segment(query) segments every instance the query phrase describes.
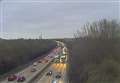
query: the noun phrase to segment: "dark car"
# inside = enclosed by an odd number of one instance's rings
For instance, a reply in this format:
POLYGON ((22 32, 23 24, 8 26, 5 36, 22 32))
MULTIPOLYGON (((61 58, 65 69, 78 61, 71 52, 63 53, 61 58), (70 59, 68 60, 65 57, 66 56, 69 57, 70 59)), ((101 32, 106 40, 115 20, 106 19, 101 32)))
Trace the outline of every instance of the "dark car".
POLYGON ((58 74, 54 77, 58 79, 62 77, 60 76, 62 75, 58 74))
POLYGON ((17 76, 13 74, 12 74, 8 76, 8 81, 13 81, 17 79, 17 76))
POLYGON ((53 56, 50 56, 50 58, 53 58, 53 56))
POLYGON ((42 60, 39 60, 38 63, 42 63, 42 60))
POLYGON ((23 82, 27 79, 23 76, 19 76, 17 80, 17 82, 23 82))
POLYGON ((52 75, 52 71, 50 71, 45 75, 50 76, 52 75))

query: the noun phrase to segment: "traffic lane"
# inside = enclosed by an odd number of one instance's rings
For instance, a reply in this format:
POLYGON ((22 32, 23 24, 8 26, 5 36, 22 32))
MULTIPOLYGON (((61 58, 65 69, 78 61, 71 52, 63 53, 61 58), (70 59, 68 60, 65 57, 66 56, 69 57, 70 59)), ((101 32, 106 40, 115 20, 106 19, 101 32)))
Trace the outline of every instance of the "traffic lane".
MULTIPOLYGON (((48 60, 50 61, 48 63, 52 61, 54 59, 54 55, 55 57, 57 53, 58 54, 59 51, 58 50, 55 54, 55 52, 51 52, 51 53, 43 59, 48 60), (52 59, 51 57, 52 55, 52 59)), ((45 62, 44 62, 43 63, 47 63, 45 62)), ((42 64, 44 65, 46 64, 42 64)), ((37 67, 37 69, 38 69, 38 68, 37 67)))
POLYGON ((56 63, 58 64, 54 63, 52 66, 52 68, 51 68, 54 73, 54 75, 51 82, 52 83, 53 80, 57 82, 55 83, 66 83, 65 79, 66 81, 66 64, 60 63, 56 63), (58 80, 55 76, 59 73, 61 73, 61 78, 59 79, 58 80))
POLYGON ((55 63, 51 65, 49 69, 48 67, 48 69, 44 75, 43 74, 42 78, 39 78, 40 80, 39 79, 37 83, 52 83, 53 79, 54 80, 58 83, 67 83, 64 81, 66 76, 65 73, 66 75, 66 64, 61 64, 63 63, 57 64, 55 63), (55 77, 59 71, 60 73, 61 71, 61 78, 59 79, 55 78, 55 77), (53 73, 53 75, 51 76, 46 76, 46 74, 50 71, 54 72, 53 73))
MULTIPOLYGON (((26 69, 18 73, 16 73, 16 75, 20 75, 25 76, 26 80, 29 80, 29 77, 35 74, 37 72, 31 72, 32 67, 33 69, 33 64, 32 66, 30 66, 26 69)), ((42 68, 43 66, 44 68, 45 63, 41 63, 37 65, 36 68, 38 70, 42 68)), ((8 79, 6 77, 5 81, 1 82, 0 83, 17 83, 17 81, 8 82, 8 79)))
MULTIPOLYGON (((36 76, 38 72, 39 73, 40 71, 43 70, 43 68, 47 66, 47 64, 49 64, 54 58, 55 55, 54 53, 49 54, 49 57, 47 56, 44 59, 42 63, 43 64, 43 67, 38 67, 36 68, 37 70, 34 74, 33 76, 36 76), (44 60, 49 60, 46 62, 46 61, 44 61, 44 60), (52 58, 50 58, 51 56, 53 56, 52 58), (38 70, 39 70, 39 71, 38 70)), ((27 82, 28 82, 28 81, 27 82)), ((26 82, 25 83, 26 83, 26 82)))
POLYGON ((41 79, 36 82, 33 83, 51 83, 52 77, 48 76, 46 76, 47 73, 43 75, 41 79))
POLYGON ((50 70, 51 72, 51 65, 46 71, 41 78, 40 77, 38 81, 37 79, 37 82, 36 81, 33 83, 47 83, 51 83, 51 81, 53 77, 52 76, 48 76, 46 75, 50 70))
POLYGON ((67 79, 66 70, 67 65, 65 64, 63 64, 63 67, 61 71, 62 73, 62 78, 61 78, 59 83, 67 83, 67 79))
POLYGON ((60 64, 60 69, 57 71, 61 73, 61 78, 56 80, 58 80, 58 83, 66 83, 66 64, 60 63, 59 66, 60 64))
MULTIPOLYGON (((26 77, 28 79, 31 75, 32 77, 33 72, 30 72, 32 67, 34 66, 32 65, 29 66, 23 70, 15 74, 18 75, 20 74, 26 77)), ((52 52, 45 57, 41 59, 47 58, 46 59, 52 60, 54 58, 55 54, 56 54, 60 51, 55 51, 57 52, 52 52), (53 57, 51 58, 50 58, 51 55, 53 57), (49 56, 49 57, 48 57, 48 56, 49 56)), ((40 63, 37 67, 36 65, 37 69, 38 69, 44 66, 42 65, 45 65, 45 63, 43 64, 44 63, 40 63)), ((7 77, 4 81, 0 82, 1 83, 8 83, 7 79, 7 77)), ((11 83, 18 83, 15 81, 11 81, 13 82, 8 82, 11 83)), ((36 62, 38 62, 37 60, 36 62)))
MULTIPOLYGON (((44 75, 43 74, 42 78, 38 78, 40 79, 36 82, 39 83, 52 83, 52 79, 54 78, 53 74, 52 76, 48 76, 46 75, 49 71, 53 71, 54 70, 53 67, 55 65, 52 64, 46 71, 44 75)), ((55 66, 57 68, 55 69, 59 69, 59 65, 55 66)), ((55 73, 54 71, 53 73, 55 73)), ((36 83, 35 81, 34 83, 36 83)))

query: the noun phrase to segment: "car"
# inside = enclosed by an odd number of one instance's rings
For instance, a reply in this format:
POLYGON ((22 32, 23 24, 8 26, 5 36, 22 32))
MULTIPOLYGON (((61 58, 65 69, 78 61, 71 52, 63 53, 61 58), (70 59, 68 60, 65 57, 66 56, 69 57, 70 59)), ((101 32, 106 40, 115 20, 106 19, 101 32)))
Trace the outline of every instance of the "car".
POLYGON ((53 59, 51 62, 55 62, 53 59))
POLYGON ((42 61, 45 62, 46 58, 43 58, 42 61))
POLYGON ((53 58, 53 56, 50 56, 50 58, 53 58))
POLYGON ((61 74, 58 74, 54 77, 58 79, 61 78, 61 74))
POLYGON ((45 60, 45 64, 46 63, 50 60, 45 60))
POLYGON ((17 76, 14 74, 12 74, 8 76, 8 81, 13 81, 17 79, 17 76))
POLYGON ((55 55, 57 56, 54 56, 54 58, 59 58, 59 55, 55 55))
POLYGON ((34 61, 33 66, 37 66, 37 62, 35 62, 34 61))
POLYGON ((43 62, 46 63, 50 60, 44 59, 43 62))
POLYGON ((37 69, 33 67, 31 70, 31 72, 33 72, 37 71, 37 69))
POLYGON ((17 82, 23 82, 27 79, 23 76, 19 76, 17 80, 17 82))
POLYGON ((54 62, 56 63, 60 63, 60 60, 59 59, 55 59, 54 62))
POLYGON ((42 63, 42 60, 39 60, 38 63, 42 63))
POLYGON ((50 71, 45 75, 50 76, 52 75, 52 71, 50 71))
POLYGON ((51 56, 46 56, 49 57, 51 56))
POLYGON ((56 75, 55 78, 57 78, 57 79, 61 78, 61 75, 56 75))

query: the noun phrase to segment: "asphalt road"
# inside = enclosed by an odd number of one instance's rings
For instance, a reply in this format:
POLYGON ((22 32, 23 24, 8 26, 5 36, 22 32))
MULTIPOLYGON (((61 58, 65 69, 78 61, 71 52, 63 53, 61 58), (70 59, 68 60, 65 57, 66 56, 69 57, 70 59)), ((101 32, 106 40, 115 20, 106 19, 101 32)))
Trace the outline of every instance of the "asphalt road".
MULTIPOLYGON (((43 62, 45 58, 46 59, 49 61, 47 62, 38 63, 38 61, 36 61, 34 63, 36 62, 37 64, 36 69, 38 70, 35 72, 31 72, 32 67, 33 69, 33 64, 28 66, 28 67, 24 69, 19 72, 16 73, 16 75, 20 75, 25 76, 26 80, 24 83, 28 83, 28 81, 32 78, 39 72, 48 64, 50 63, 48 62, 52 62, 51 61, 57 53, 61 51, 60 47, 59 49, 58 47, 57 49, 55 49, 51 52, 45 57, 39 60, 43 60, 43 62), (51 57, 52 55, 52 59, 51 57)), ((1 83, 19 83, 16 81, 8 82, 7 78, 4 79, 4 80, 0 82, 1 83)), ((45 82, 40 82, 43 83, 45 82)))
POLYGON ((58 64, 54 63, 46 70, 46 71, 42 77, 38 79, 36 79, 38 80, 33 83, 67 83, 67 79, 66 76, 67 78, 66 73, 66 64, 64 63, 56 63, 58 64), (58 80, 55 76, 59 73, 61 73, 61 78, 59 79, 58 80), (53 75, 52 73, 52 76, 49 76, 45 75, 50 71, 52 71, 53 75))

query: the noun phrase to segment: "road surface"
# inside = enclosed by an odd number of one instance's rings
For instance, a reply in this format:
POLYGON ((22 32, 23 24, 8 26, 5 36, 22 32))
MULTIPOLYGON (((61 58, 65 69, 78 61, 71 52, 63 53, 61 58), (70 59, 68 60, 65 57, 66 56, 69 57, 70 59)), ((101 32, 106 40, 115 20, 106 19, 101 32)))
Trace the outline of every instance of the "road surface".
MULTIPOLYGON (((55 57, 57 53, 61 51, 61 48, 56 48, 58 49, 55 49, 51 52, 45 57, 40 60, 43 60, 43 62, 45 58, 46 59, 49 61, 47 62, 38 63, 36 67, 37 71, 35 72, 31 72, 32 67, 33 69, 33 64, 28 66, 28 67, 24 69, 17 73, 16 74, 16 75, 20 75, 25 76, 26 80, 24 83, 28 83, 28 81, 32 78, 39 72, 42 70, 43 70, 44 67, 48 64, 50 64, 48 63, 52 61, 53 58, 54 60, 54 55, 55 57), (52 59, 51 57, 52 55, 52 59)), ((7 78, 4 79, 4 80, 0 82, 1 83, 19 83, 16 81, 8 82, 7 78)), ((36 62, 37 64, 38 61, 33 62, 35 63, 36 62)), ((43 83, 44 83, 44 82, 43 81, 43 83)))
POLYGON ((66 76, 66 64, 65 63, 54 63, 48 68, 42 77, 38 78, 34 83, 67 83, 67 78, 66 78, 67 76, 66 76), (61 78, 60 79, 57 79, 55 76, 60 72, 61 73, 61 78), (48 76, 46 75, 49 71, 52 71, 53 73, 52 76, 48 76), (54 81, 54 82, 53 81, 54 81), (55 82, 56 81, 56 82, 55 82))

